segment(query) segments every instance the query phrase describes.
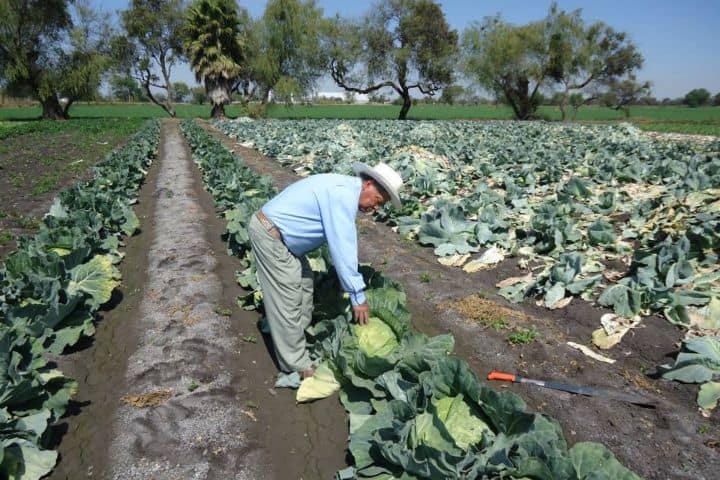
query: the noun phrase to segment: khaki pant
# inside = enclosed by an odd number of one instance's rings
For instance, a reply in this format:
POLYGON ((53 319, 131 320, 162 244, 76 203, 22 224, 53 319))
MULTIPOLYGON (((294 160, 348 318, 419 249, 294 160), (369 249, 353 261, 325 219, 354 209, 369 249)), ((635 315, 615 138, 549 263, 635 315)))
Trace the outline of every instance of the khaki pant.
POLYGON ((306 346, 304 330, 310 325, 313 305, 313 273, 306 257, 299 258, 293 255, 281 241, 273 237, 253 214, 248 227, 248 231, 252 250, 256 259, 257 275, 262 292, 265 312, 279 365, 283 372, 304 371, 312 366, 306 346))

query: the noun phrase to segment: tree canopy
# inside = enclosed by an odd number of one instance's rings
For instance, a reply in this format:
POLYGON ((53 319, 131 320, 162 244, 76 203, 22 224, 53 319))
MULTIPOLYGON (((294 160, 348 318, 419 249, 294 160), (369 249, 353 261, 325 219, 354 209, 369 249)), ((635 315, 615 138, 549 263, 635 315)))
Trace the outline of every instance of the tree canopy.
POLYGON ((433 95, 452 82, 454 58, 457 51, 458 33, 451 29, 439 4, 431 0, 382 0, 360 21, 335 20, 329 33, 331 75, 335 82, 347 91, 366 94, 385 88, 393 89, 404 101, 399 115, 399 119, 405 119, 411 106, 411 90, 417 90, 426 95, 433 95))
POLYGON ((250 77, 262 90, 263 101, 268 101, 271 90, 278 99, 286 101, 310 91, 320 77, 325 73, 327 64, 326 55, 322 45, 322 40, 326 22, 323 17, 322 9, 317 6, 314 0, 269 0, 261 20, 255 25, 254 48, 255 53, 250 61, 250 77))
POLYGON ((694 89, 687 93, 684 98, 684 103, 690 107, 696 107, 705 105, 709 104, 711 98, 711 94, 707 89, 703 88, 697 88, 699 89, 694 89))
POLYGON ((32 95, 41 103, 43 119, 67 119, 70 106, 75 100, 94 97, 100 84, 102 75, 108 67, 109 58, 105 46, 110 27, 107 18, 94 11, 86 1, 54 0, 2 0, 0 4, 0 46, 0 81, 8 92, 20 92, 32 95), (60 99, 65 99, 65 105, 61 105, 60 99))
POLYGON ((116 36, 112 42, 113 51, 118 70, 131 76, 139 82, 148 99, 160 106, 174 118, 175 112, 172 102, 174 96, 171 75, 172 69, 183 57, 181 29, 184 21, 185 4, 183 0, 132 0, 129 8, 120 13, 121 19, 126 35, 116 36), (153 92, 162 91, 162 96, 153 92))
MULTIPOLYGON (((546 17, 541 20, 518 26, 507 23, 498 16, 485 19, 482 23, 474 23, 463 33, 463 69, 467 76, 511 106, 517 119, 532 119, 541 101, 542 91, 561 86, 561 95, 557 96, 564 119, 566 105, 570 102, 575 110, 584 104, 605 97, 611 90, 627 87, 635 81, 634 72, 642 66, 643 58, 626 33, 617 31, 602 22, 596 22, 589 25, 582 19, 580 10, 566 12, 552 4, 546 17)), ((650 84, 636 84, 640 88, 636 93, 643 93, 650 84)), ((624 88, 622 92, 616 91, 616 98, 625 97, 628 89, 624 88)))
POLYGON ((540 103, 540 88, 547 84, 549 79, 558 77, 552 49, 546 36, 547 31, 545 22, 539 21, 521 26, 515 26, 503 21, 499 16, 485 19, 482 23, 474 23, 463 33, 464 70, 467 76, 511 106, 517 119, 531 119, 540 103))
POLYGON ((237 86, 242 73, 248 69, 247 64, 251 23, 247 11, 238 7, 234 0, 197 0, 189 6, 183 33, 185 51, 198 82, 203 82, 209 99, 212 104, 212 117, 224 117, 224 106, 230 102, 232 92, 237 86))

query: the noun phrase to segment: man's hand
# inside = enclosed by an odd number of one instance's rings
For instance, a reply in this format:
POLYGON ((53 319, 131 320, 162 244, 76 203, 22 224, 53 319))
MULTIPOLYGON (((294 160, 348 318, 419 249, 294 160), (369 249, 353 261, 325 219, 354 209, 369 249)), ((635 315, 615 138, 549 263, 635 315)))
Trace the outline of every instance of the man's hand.
POLYGON ((361 325, 367 325, 369 318, 369 307, 367 302, 353 306, 353 315, 356 322, 361 325))

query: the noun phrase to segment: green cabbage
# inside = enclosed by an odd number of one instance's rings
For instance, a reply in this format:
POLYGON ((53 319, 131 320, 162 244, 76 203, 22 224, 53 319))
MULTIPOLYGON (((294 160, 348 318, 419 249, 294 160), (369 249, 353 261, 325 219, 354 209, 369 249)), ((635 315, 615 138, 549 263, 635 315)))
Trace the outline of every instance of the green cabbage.
POLYGON ((393 330, 387 324, 377 317, 370 317, 368 324, 355 326, 354 332, 358 339, 358 344, 360 351, 369 357, 386 357, 392 354, 400 344, 393 330))
POLYGON ((453 397, 445 397, 435 401, 435 406, 437 410, 437 414, 458 446, 465 450, 481 441, 484 434, 494 435, 489 426, 481 419, 478 411, 465 401, 463 395, 461 394, 453 397))

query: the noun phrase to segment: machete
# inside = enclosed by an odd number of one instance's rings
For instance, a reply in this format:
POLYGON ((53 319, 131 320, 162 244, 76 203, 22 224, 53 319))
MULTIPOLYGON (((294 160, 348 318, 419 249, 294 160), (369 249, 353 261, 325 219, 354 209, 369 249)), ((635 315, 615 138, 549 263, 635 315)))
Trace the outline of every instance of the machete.
POLYGON ((527 378, 517 375, 495 371, 493 371, 488 374, 487 380, 495 380, 538 385, 545 388, 549 388, 587 396, 592 396, 626 402, 643 406, 656 407, 656 402, 648 398, 638 395, 595 387, 571 385, 552 381, 547 381, 527 378))

